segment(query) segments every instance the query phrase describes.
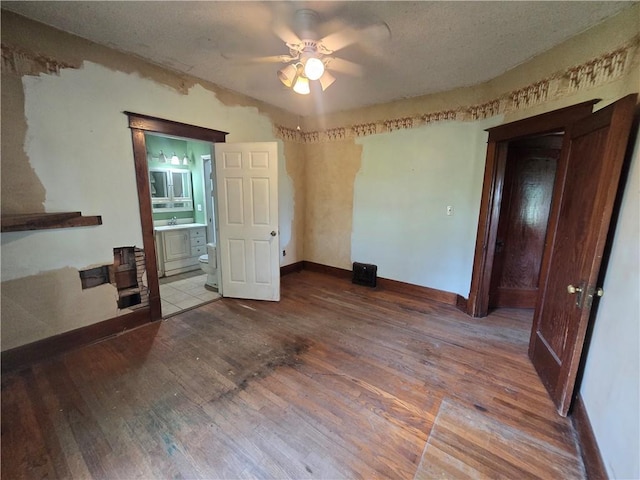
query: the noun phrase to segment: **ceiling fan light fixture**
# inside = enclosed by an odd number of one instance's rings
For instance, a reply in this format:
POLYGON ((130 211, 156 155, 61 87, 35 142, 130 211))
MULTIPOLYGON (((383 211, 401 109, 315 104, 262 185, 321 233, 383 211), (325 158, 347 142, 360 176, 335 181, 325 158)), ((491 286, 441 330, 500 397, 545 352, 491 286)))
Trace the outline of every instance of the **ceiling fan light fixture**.
POLYGON ((297 93, 302 95, 306 95, 310 93, 310 90, 309 79, 303 76, 298 76, 297 80, 293 86, 293 91, 297 93))
POLYGON ((298 73, 298 70, 295 64, 290 64, 278 71, 278 78, 286 87, 291 88, 294 84, 294 82, 298 73))
POLYGON ((304 73, 306 77, 310 80, 316 80, 320 79, 325 72, 324 64, 320 58, 314 57, 309 57, 305 63, 304 69, 304 73))
POLYGON ((325 70, 321 77, 319 78, 319 82, 323 91, 324 91, 335 82, 336 79, 332 74, 325 70))

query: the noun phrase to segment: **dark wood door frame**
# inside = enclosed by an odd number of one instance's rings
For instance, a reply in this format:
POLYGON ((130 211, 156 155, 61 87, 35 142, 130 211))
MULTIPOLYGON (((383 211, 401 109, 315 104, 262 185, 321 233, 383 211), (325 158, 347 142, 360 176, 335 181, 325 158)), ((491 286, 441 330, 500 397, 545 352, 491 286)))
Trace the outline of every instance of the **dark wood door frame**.
POLYGON ((458 299, 457 305, 473 317, 483 317, 488 314, 490 285, 495 252, 495 246, 502 199, 502 195, 509 142, 531 136, 555 132, 564 132, 567 126, 591 113, 594 105, 599 99, 589 101, 536 116, 488 129, 489 134, 482 194, 476 241, 471 285, 468 300, 458 299))
POLYGON ((220 131, 130 112, 123 112, 128 116, 129 124, 132 135, 135 171, 143 240, 143 248, 145 252, 147 279, 149 290, 149 301, 150 321, 158 320, 162 318, 154 231, 145 137, 145 133, 156 133, 169 136, 215 143, 226 141, 227 132, 220 131))

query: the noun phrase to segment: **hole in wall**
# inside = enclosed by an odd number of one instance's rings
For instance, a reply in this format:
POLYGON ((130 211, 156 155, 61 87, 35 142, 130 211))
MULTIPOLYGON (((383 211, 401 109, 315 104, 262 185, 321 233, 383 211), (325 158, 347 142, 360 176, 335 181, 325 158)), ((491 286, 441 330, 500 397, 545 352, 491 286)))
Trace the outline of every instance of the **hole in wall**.
POLYGON ((110 267, 109 265, 102 266, 85 270, 79 272, 80 276, 82 289, 92 288, 100 285, 110 283, 110 275, 109 271, 110 267))
POLYGON ((118 298, 117 303, 119 309, 130 308, 141 308, 149 305, 149 294, 148 287, 144 284, 143 280, 145 269, 145 255, 143 250, 134 246, 129 247, 116 247, 113 251, 114 257, 112 281, 118 292, 118 298))
POLYGON ((129 247, 117 247, 113 249, 114 261, 113 265, 106 265, 79 271, 82 290, 105 284, 111 284, 116 287, 118 294, 117 304, 119 309, 135 309, 149 307, 149 291, 148 286, 144 284, 146 267, 145 254, 143 250, 134 246, 129 247))

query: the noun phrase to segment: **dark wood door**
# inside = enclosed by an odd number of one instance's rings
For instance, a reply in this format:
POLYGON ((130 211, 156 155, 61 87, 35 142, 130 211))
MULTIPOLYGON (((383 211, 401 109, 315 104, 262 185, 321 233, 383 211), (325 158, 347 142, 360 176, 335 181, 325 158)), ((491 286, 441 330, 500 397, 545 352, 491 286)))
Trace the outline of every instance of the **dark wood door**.
MULTIPOLYGON (((459 296, 457 303, 458 307, 475 317, 482 317, 487 315, 489 307, 489 297, 498 227, 506 161, 509 145, 515 140, 538 135, 546 135, 552 133, 564 133, 569 125, 580 119, 591 115, 593 106, 599 101, 595 99, 586 102, 488 129, 489 134, 483 186, 481 199, 471 284, 468 300, 459 296)), ((559 190, 555 189, 554 195, 559 190)))
POLYGON ((509 143, 505 170, 503 191, 497 235, 489 299, 489 307, 535 308, 538 293, 539 276, 558 160, 562 143, 563 135, 550 135, 509 143))
POLYGON ((617 191, 637 95, 631 95, 573 124, 566 133, 556 184, 561 193, 553 196, 559 200, 553 205, 547 240, 549 247, 545 253, 541 273, 542 291, 536 307, 530 340, 529 355, 560 414, 565 416, 569 410, 593 301, 598 287, 597 282, 617 191))

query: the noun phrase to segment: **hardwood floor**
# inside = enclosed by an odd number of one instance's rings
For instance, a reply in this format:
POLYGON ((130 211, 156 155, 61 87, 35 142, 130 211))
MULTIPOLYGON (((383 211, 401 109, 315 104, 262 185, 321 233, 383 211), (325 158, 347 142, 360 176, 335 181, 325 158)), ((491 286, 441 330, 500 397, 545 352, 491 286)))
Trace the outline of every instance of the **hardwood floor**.
POLYGON ((282 277, 282 300, 278 303, 223 299, 2 377, 2 478, 394 478, 408 479, 445 478, 585 478, 571 422, 558 416, 526 355, 531 318, 527 312, 503 309, 483 319, 472 319, 451 306, 426 302, 414 297, 352 285, 349 281, 306 271, 282 277))

